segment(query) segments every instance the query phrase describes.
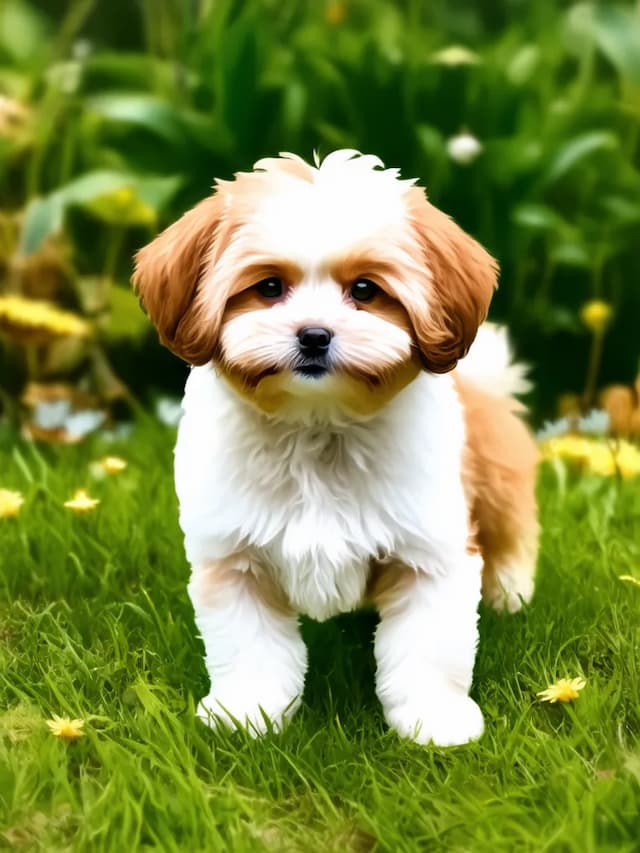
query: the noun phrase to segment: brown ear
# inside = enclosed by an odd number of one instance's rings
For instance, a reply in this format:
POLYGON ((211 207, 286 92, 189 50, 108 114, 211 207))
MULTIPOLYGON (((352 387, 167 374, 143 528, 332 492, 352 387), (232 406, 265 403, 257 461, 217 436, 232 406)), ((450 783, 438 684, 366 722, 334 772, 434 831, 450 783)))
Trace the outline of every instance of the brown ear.
POLYGON ((423 253, 422 262, 427 268, 430 275, 430 286, 426 305, 406 305, 414 327, 422 361, 426 369, 434 373, 444 373, 452 370, 469 349, 474 340, 479 326, 486 317, 490 301, 497 282, 498 264, 473 238, 467 234, 448 216, 428 202, 421 188, 413 188, 409 194, 409 212, 415 226, 423 253))
POLYGON ((201 308, 195 299, 199 283, 210 266, 222 217, 222 198, 214 195, 202 201, 159 235, 136 254, 133 284, 144 308, 157 328, 161 342, 186 361, 195 365, 207 363, 214 354, 218 330, 215 323, 204 322, 201 316, 201 308))

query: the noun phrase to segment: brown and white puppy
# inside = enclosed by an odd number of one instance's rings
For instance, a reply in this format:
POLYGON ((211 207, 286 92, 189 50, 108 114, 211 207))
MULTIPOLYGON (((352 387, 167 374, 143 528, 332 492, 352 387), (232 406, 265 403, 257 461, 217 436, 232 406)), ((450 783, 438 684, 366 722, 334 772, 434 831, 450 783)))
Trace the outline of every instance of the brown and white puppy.
POLYGON ((481 712, 469 696, 477 639, 477 609, 481 591, 492 605, 514 611, 532 596, 538 533, 534 492, 536 451, 510 395, 522 388, 522 370, 511 363, 505 332, 485 324, 465 361, 496 286, 496 264, 483 248, 426 199, 424 191, 373 157, 338 150, 313 167, 290 153, 257 162, 254 172, 237 174, 138 253, 134 283, 163 343, 195 367, 188 378, 176 451, 175 475, 187 555, 192 565, 190 592, 205 647, 212 689, 201 705, 203 717, 264 732, 269 718, 278 728, 300 705, 307 655, 297 626, 300 612, 320 620, 373 601, 382 616, 375 637, 377 690, 390 726, 421 743, 458 744, 479 737, 484 727, 481 712))

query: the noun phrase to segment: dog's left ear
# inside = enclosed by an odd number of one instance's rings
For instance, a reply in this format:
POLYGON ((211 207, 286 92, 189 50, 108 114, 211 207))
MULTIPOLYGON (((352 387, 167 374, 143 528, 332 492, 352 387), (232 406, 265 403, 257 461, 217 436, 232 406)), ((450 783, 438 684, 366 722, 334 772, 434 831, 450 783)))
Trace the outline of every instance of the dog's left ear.
POLYGON ((490 301, 497 283, 498 265, 483 247, 467 234, 448 216, 428 202, 423 189, 416 187, 409 191, 408 212, 422 250, 421 262, 427 267, 431 284, 422 304, 405 304, 412 322, 424 367, 434 373, 444 373, 452 370, 469 349, 474 340, 479 326, 486 317, 490 301))

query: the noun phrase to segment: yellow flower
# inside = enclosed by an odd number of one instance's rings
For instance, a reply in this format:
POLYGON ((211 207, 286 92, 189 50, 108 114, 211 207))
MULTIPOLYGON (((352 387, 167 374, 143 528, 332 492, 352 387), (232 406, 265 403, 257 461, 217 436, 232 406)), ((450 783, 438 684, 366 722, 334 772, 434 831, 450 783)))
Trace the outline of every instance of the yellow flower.
POLYGON ((15 138, 28 122, 30 115, 30 109, 22 102, 0 95, 0 137, 11 138, 15 138))
POLYGON ((0 518, 6 518, 16 516, 24 502, 23 496, 18 492, 6 489, 0 489, 0 518))
POLYGON ((637 578, 631 575, 619 575, 619 580, 635 585, 640 587, 640 579, 637 578))
POLYGON ((61 717, 54 714, 52 719, 45 722, 54 736, 59 737, 65 740, 72 741, 76 740, 85 734, 82 730, 84 725, 84 721, 80 719, 72 719, 65 717, 61 717))
POLYGON ((640 449, 628 441, 622 440, 609 444, 583 436, 569 434, 562 436, 554 437, 542 442, 541 447, 543 455, 546 459, 565 458, 578 463, 591 473, 601 476, 612 476, 619 472, 624 479, 630 479, 640 474, 640 449))
POLYGON ((338 0, 333 0, 333 2, 329 2, 326 7, 325 14, 325 19, 331 26, 338 26, 346 19, 346 5, 342 2, 338 2, 338 0))
POLYGON ((101 219, 110 224, 117 226, 154 225, 156 221, 156 211, 129 187, 121 187, 93 198, 85 204, 86 208, 101 219))
POLYGON ((41 334, 65 336, 87 336, 90 331, 90 326, 80 317, 73 313, 61 310, 46 301, 34 300, 15 295, 0 296, 0 331, 6 332, 9 336, 20 339, 26 337, 41 334))
POLYGON ((560 679, 546 689, 536 694, 543 701, 547 701, 551 703, 561 702, 565 703, 573 701, 579 697, 579 692, 583 689, 586 684, 586 679, 579 677, 571 679, 560 679))
POLYGON ((628 479, 640 475, 640 449, 636 446, 627 441, 623 440, 618 443, 616 458, 617 467, 622 477, 628 479))
POLYGON ((123 471, 128 465, 127 461, 119 457, 113 456, 107 456, 96 462, 99 469, 108 474, 114 474, 123 471))
POLYGON ((100 503, 100 499, 91 498, 85 489, 78 489, 72 498, 64 503, 64 507, 71 509, 77 513, 84 513, 92 510, 100 503))
POLYGON ((595 334, 603 333, 610 321, 612 314, 612 308, 610 304, 601 300, 593 300, 584 304, 580 311, 580 318, 586 327, 595 334))

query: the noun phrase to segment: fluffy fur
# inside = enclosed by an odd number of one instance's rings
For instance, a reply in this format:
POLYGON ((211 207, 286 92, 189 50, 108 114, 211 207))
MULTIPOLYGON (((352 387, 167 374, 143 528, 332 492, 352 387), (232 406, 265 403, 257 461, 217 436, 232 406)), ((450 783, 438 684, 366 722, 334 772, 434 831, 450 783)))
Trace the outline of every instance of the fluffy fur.
POLYGON ((217 184, 215 192, 138 253, 134 282, 163 342, 194 366, 187 383, 175 457, 176 486, 192 579, 189 588, 205 649, 212 690, 200 705, 203 718, 264 732, 268 719, 277 728, 297 709, 305 682, 306 652, 298 630, 298 613, 321 620, 372 602, 382 617, 376 633, 377 690, 390 726, 420 743, 457 744, 479 737, 483 728, 481 711, 469 696, 477 639, 477 608, 481 592, 492 605, 514 611, 531 598, 538 540, 534 488, 536 453, 511 394, 523 389, 524 374, 513 364, 503 331, 485 325, 465 364, 463 360, 486 313, 496 281, 496 263, 474 240, 428 202, 423 191, 372 157, 342 150, 313 167, 291 154, 258 162, 254 171, 217 184), (324 328, 332 337, 321 355, 305 353, 300 330, 324 328), (363 279, 378 286, 371 301, 359 302, 352 287, 363 279), (277 280, 281 292, 266 297, 257 283, 277 280))

